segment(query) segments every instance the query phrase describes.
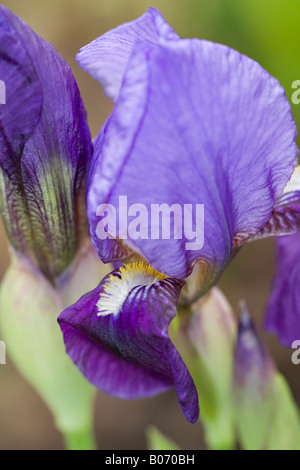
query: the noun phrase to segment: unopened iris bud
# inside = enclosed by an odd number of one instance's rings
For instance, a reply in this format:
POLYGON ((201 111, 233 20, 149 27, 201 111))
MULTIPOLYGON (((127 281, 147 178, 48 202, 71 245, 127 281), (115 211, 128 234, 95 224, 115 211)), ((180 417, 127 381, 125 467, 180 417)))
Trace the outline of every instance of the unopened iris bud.
POLYGON ((14 249, 28 258, 52 281, 65 270, 74 258, 84 233, 87 231, 87 221, 84 211, 85 169, 90 157, 92 149, 91 139, 80 94, 71 70, 54 48, 40 37, 18 18, 1 5, 0 10, 0 79, 6 83, 6 104, 1 104, 0 111, 1 130, 0 135, 0 209, 9 240, 14 249))
POLYGON ((274 414, 274 404, 275 368, 272 360, 265 346, 258 336, 254 325, 250 318, 247 308, 245 304, 241 304, 241 314, 235 353, 234 379, 235 416, 239 441, 243 449, 250 450, 257 450, 264 449, 266 445, 268 435, 274 414))
POLYGON ((286 380, 277 370, 265 346, 258 336, 245 305, 241 306, 241 318, 235 354, 234 388, 235 396, 235 415, 238 434, 240 443, 243 449, 290 450, 300 450, 300 427, 299 412, 286 380))

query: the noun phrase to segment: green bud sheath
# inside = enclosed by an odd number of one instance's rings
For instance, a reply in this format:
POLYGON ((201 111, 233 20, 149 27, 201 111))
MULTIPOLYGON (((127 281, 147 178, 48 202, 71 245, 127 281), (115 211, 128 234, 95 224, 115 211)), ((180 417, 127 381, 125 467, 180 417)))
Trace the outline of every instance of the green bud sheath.
POLYGON ((218 288, 214 287, 209 293, 192 304, 187 310, 180 312, 177 318, 177 322, 172 322, 171 326, 174 330, 174 341, 184 359, 197 387, 200 409, 200 419, 204 427, 207 445, 213 449, 226 449, 234 447, 235 443, 232 403, 232 386, 233 354, 236 332, 236 325, 233 312, 226 298, 218 288))
POLYGON ((268 450, 300 450, 300 427, 299 412, 287 382, 281 374, 277 372, 275 376, 275 380, 274 391, 275 395, 272 425, 269 430, 266 448, 268 450))
POLYGON ((74 263, 75 272, 70 270, 69 276, 65 275, 63 282, 63 295, 58 289, 54 289, 50 282, 25 258, 13 255, 11 264, 3 280, 0 293, 1 327, 2 337, 6 344, 8 354, 22 374, 39 393, 46 403, 53 414, 57 428, 65 435, 69 446, 88 448, 93 447, 94 443, 87 435, 91 433, 92 423, 92 412, 95 390, 78 371, 66 353, 61 332, 57 322, 57 317, 66 305, 64 298, 69 301, 80 296, 88 284, 91 288, 94 282, 102 276, 101 270, 103 266, 99 261, 92 247, 88 245, 82 250, 74 263))

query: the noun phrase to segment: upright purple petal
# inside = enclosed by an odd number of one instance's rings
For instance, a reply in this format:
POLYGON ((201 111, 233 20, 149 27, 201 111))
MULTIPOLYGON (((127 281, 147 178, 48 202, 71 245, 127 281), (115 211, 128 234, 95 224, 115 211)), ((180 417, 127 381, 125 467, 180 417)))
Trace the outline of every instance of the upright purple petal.
POLYGON ((198 416, 198 401, 196 389, 188 370, 168 336, 168 325, 175 316, 178 297, 183 283, 179 280, 168 278, 141 263, 135 263, 115 271, 102 280, 99 286, 79 299, 77 303, 66 309, 58 318, 64 337, 67 352, 84 376, 98 388, 112 395, 122 398, 140 398, 152 396, 167 390, 174 386, 184 415, 190 422, 195 422, 198 416))
POLYGON ((115 101, 119 93, 125 71, 136 42, 143 40, 150 44, 155 46, 159 42, 160 38, 173 39, 179 38, 178 36, 165 20, 159 11, 153 8, 149 8, 145 14, 136 20, 119 26, 113 30, 106 33, 81 49, 77 56, 77 60, 80 66, 94 78, 101 83, 108 97, 115 101))
MULTIPOLYGON (((115 240, 98 240, 97 225, 100 219, 96 208, 104 202, 116 207, 117 221, 124 208, 119 209, 120 196, 126 196, 128 208, 134 204, 144 204, 149 215, 148 239, 123 237, 123 241, 140 254, 157 270, 173 277, 184 278, 190 273, 196 260, 201 260, 206 266, 206 288, 217 280, 229 261, 233 247, 239 239, 258 232, 270 218, 275 203, 282 193, 296 165, 298 151, 294 141, 296 130, 288 101, 281 85, 254 61, 225 46, 195 39, 169 40, 161 39, 156 48, 142 40, 137 43, 130 58, 115 107, 95 146, 92 169, 89 179, 87 200, 92 239, 101 258, 106 262, 113 258, 117 250, 115 240), (201 228, 200 219, 196 214, 196 205, 204 205, 204 244, 199 243, 192 249, 186 249, 190 239, 182 230, 182 238, 153 239, 150 218, 152 204, 180 205, 182 215, 185 203, 192 206, 192 229, 201 228)), ((172 234, 175 230, 174 221, 170 220, 172 234)))
POLYGON ((276 275, 273 284, 272 292, 267 306, 266 327, 269 331, 277 334, 281 342, 286 346, 291 347, 293 341, 300 339, 300 292, 299 288, 300 274, 300 232, 291 235, 277 238, 277 262, 276 275))
MULTIPOLYGON (((1 182, 2 212, 5 225, 13 247, 35 261, 46 275, 52 279, 63 271, 73 258, 83 233, 86 229, 86 221, 84 207, 85 176, 86 166, 92 151, 91 139, 80 94, 71 70, 54 48, 35 33, 21 20, 4 7, 0 6, 0 34, 5 36, 7 29, 11 35, 11 42, 2 43, 1 47, 6 49, 0 57, 0 76, 3 69, 10 77, 10 84, 31 69, 38 88, 36 103, 32 100, 27 104, 27 87, 18 90, 13 104, 9 103, 10 109, 21 109, 25 99, 27 121, 34 120, 35 129, 29 127, 30 133, 20 134, 20 145, 12 151, 8 141, 0 145, 4 147, 5 162, 0 162, 2 173, 1 182), (36 107, 39 112, 38 125, 36 118, 36 107), (10 56, 9 61, 4 58, 10 56)), ((18 112, 10 115, 16 120, 3 125, 5 132, 19 125, 23 113, 18 112)))

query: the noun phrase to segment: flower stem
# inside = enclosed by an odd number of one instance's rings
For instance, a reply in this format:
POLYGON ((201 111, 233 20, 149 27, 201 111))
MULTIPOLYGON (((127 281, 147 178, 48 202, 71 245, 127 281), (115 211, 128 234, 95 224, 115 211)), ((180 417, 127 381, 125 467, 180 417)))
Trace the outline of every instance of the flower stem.
POLYGON ((235 437, 231 413, 228 408, 224 407, 218 410, 213 418, 206 418, 200 419, 204 428, 205 435, 205 439, 207 446, 210 450, 234 450, 236 447, 235 437))
POLYGON ((96 450, 97 448, 95 437, 93 431, 90 429, 85 429, 81 430, 68 432, 62 432, 63 436, 66 450, 96 450))

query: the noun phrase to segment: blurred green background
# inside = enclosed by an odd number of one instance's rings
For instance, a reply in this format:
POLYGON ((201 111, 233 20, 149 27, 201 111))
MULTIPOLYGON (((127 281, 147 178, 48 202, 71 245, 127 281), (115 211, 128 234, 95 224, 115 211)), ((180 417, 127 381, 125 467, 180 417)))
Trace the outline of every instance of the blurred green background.
MULTIPOLYGON (((71 67, 77 80, 88 114, 89 123, 94 137, 112 109, 112 105, 102 92, 101 87, 76 65, 75 56, 79 48, 119 24, 137 18, 150 6, 159 8, 167 20, 182 37, 198 37, 225 44, 256 60, 281 82, 291 103, 292 85, 293 80, 300 80, 300 0, 200 0, 164 0, 150 2, 142 0, 9 0, 1 3, 18 15, 43 37, 54 45, 71 67)), ((118 400, 99 392, 96 405, 96 433, 99 446, 103 449, 145 449, 144 428, 149 425, 155 425, 172 438, 184 449, 199 449, 204 448, 201 426, 188 424, 181 414, 175 394, 171 392, 156 398, 131 402, 118 400)), ((270 291, 274 266, 274 240, 265 240, 245 246, 223 276, 220 286, 228 297, 237 313, 237 305, 241 298, 246 300, 262 334, 279 368, 287 377, 295 397, 300 403, 300 366, 291 365, 291 350, 280 347, 276 338, 263 331, 264 307, 270 291)), ((59 434, 54 430, 51 416, 37 395, 16 371, 8 358, 7 365, 0 365, 0 449, 62 449, 62 444, 59 434)), ((1 225, 0 230, 1 258, 0 263, 0 277, 5 271, 9 261, 6 236, 1 225)), ((296 123, 300 126, 300 105, 291 104, 296 123)))

